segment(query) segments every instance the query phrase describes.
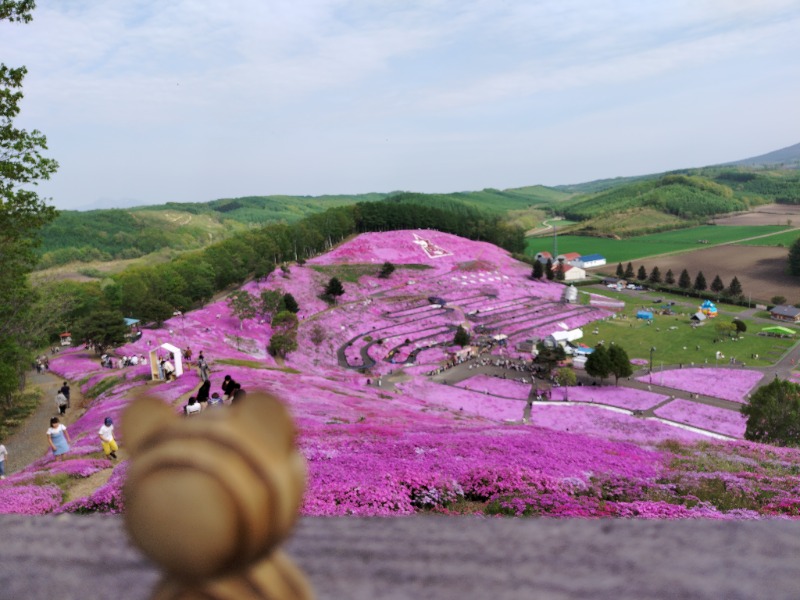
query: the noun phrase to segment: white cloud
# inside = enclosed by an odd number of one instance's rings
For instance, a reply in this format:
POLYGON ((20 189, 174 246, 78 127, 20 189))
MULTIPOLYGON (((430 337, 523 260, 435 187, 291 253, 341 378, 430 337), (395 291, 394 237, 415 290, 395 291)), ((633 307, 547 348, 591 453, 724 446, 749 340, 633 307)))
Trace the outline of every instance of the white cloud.
MULTIPOLYGON (((769 100, 787 107, 798 100, 800 8, 794 0, 667 0, 663 2, 564 0, 541 1, 453 0, 245 0, 224 4, 203 0, 39 0, 31 25, 0 24, 0 48, 5 63, 29 66, 21 124, 43 129, 63 170, 46 188, 62 203, 133 195, 159 201, 165 192, 185 199, 242 193, 314 193, 395 189, 465 189, 469 182, 498 187, 511 180, 517 185, 537 183, 557 172, 570 182, 604 167, 613 175, 653 167, 659 160, 674 166, 687 155, 668 156, 631 136, 609 134, 608 123, 615 122, 618 131, 646 127, 666 137, 679 125, 730 142, 729 131, 706 129, 714 106, 730 106, 750 138, 739 143, 764 152, 763 140, 797 137, 797 123, 762 108, 769 100), (620 165, 573 155, 576 143, 619 160, 620 165), (678 122, 669 123, 678 100, 689 102, 678 122), (548 145, 551 151, 526 157, 524 151, 532 145, 548 145), (605 147, 586 130, 609 136, 605 147), (537 161, 550 166, 538 171, 531 166, 537 161)), ((697 144, 716 156, 709 143, 697 144)))

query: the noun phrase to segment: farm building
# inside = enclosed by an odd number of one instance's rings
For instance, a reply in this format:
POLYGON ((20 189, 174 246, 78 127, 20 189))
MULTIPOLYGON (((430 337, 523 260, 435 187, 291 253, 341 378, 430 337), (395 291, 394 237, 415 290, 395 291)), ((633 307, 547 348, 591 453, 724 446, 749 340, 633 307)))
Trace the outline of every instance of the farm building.
POLYGON ((573 264, 577 267, 585 269, 604 265, 607 263, 606 258, 599 254, 587 254, 589 255, 584 255, 574 261, 573 264))
POLYGON ((605 277, 601 280, 603 285, 616 285, 624 287, 628 284, 627 280, 614 277, 605 277))
POLYGON ((552 254, 546 251, 544 251, 536 254, 535 259, 536 257, 536 260, 544 264, 546 264, 548 260, 550 260, 554 262, 552 254))
POLYGON ((578 253, 573 252, 569 253, 561 254, 556 257, 556 262, 562 262, 573 265, 576 264, 573 262, 577 260, 582 256, 578 253))
POLYGON ((572 281, 581 280, 586 278, 586 273, 583 269, 573 266, 569 264, 562 264, 557 268, 563 269, 564 277, 564 281, 572 281))
POLYGON ((794 322, 800 322, 800 309, 787 305, 777 305, 769 311, 772 319, 781 321, 794 322))

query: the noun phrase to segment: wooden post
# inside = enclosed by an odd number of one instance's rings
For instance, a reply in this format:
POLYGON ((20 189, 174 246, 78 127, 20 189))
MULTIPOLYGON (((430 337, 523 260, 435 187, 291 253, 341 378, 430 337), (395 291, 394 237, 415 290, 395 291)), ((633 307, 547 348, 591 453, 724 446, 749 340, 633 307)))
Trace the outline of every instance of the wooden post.
POLYGON ((158 399, 143 396, 132 403, 122 417, 123 439, 132 456, 124 487, 125 521, 132 540, 166 573, 153 594, 153 600, 204 598, 256 600, 267 599, 313 599, 313 593, 303 574, 277 548, 286 539, 297 518, 306 480, 305 462, 295 445, 295 430, 287 410, 275 397, 253 392, 240 403, 188 419, 174 413, 173 409, 158 399))

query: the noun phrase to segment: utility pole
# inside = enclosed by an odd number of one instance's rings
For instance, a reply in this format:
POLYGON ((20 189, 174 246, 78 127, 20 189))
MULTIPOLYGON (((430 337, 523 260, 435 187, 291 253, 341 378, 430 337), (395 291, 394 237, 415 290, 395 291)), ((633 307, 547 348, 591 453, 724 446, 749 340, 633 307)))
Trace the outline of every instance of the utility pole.
POLYGON ((557 225, 553 224, 553 261, 555 261, 557 256, 558 256, 557 243, 557 225))

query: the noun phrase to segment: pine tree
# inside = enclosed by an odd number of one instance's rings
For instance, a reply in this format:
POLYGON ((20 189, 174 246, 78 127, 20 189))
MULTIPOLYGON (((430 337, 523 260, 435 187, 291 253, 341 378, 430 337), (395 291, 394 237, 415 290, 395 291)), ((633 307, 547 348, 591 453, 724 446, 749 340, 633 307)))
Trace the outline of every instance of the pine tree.
POLYGON ((335 304, 339 296, 343 295, 345 291, 341 282, 337 277, 332 277, 329 281, 324 291, 325 296, 332 299, 335 304))
POLYGON ((566 268, 563 262, 559 261, 555 268, 555 276, 556 280, 561 281, 565 281, 565 270, 566 268))
POLYGON ((661 275, 658 266, 654 266, 650 273, 649 280, 652 284, 657 284, 661 282, 661 275))
POLYGON ((701 270, 696 277, 692 288, 698 291, 703 291, 707 289, 707 285, 706 280, 701 270))
POLYGON ((393 272, 395 271, 395 267, 392 263, 387 261, 383 265, 379 274, 379 278, 386 278, 390 277, 393 272))
POLYGON ((718 274, 717 274, 711 284, 710 289, 714 292, 718 294, 724 290, 725 288, 724 284, 718 274))
POLYGON ((641 265, 638 270, 637 275, 637 279, 640 281, 645 281, 648 277, 647 271, 643 264, 641 265))
POLYGON ((616 277, 622 279, 620 278, 624 278, 624 269, 621 262, 617 264, 616 273, 616 277))
POLYGON ((791 245, 788 256, 789 270, 790 274, 795 275, 800 275, 800 237, 791 245))
POLYGON ((743 289, 738 279, 735 275, 729 286, 728 291, 728 296, 735 298, 739 297, 743 295, 743 289))
POLYGON ((682 289, 689 289, 691 286, 691 279, 686 269, 683 269, 679 277, 678 286, 682 289))
POLYGON ((669 285, 674 285, 675 283, 675 278, 673 273, 671 269, 668 269, 668 270, 665 276, 665 283, 669 285))
POLYGON ((285 293, 281 300, 281 306, 279 306, 278 312, 285 310, 291 313, 295 314, 299 312, 299 306, 296 300, 291 293, 285 293))
POLYGON ((454 337, 453 344, 462 347, 470 343, 470 335, 463 326, 459 325, 456 332, 454 337))
POLYGON ((634 269, 631 262, 629 262, 625 268, 624 277, 626 280, 630 281, 634 278, 635 272, 634 274, 634 269))
POLYGON ((550 281, 551 281, 555 278, 555 274, 553 268, 553 264, 552 259, 548 259, 546 264, 545 267, 545 272, 546 278, 550 281))
POLYGON ((536 280, 541 280, 544 275, 544 267, 540 261, 536 260, 533 265, 531 277, 536 280))

